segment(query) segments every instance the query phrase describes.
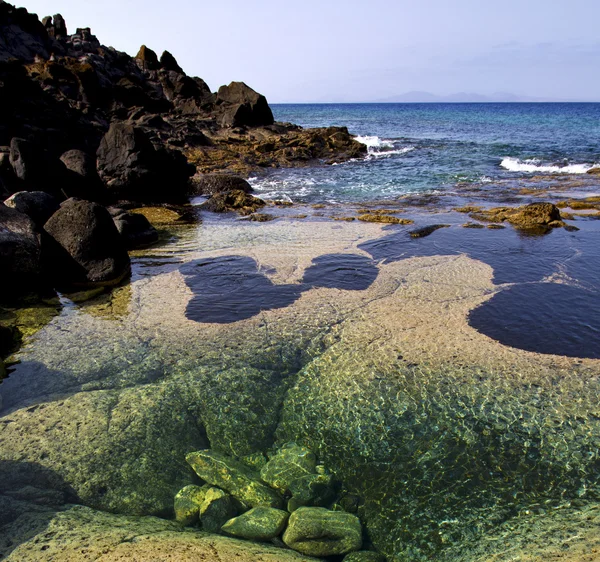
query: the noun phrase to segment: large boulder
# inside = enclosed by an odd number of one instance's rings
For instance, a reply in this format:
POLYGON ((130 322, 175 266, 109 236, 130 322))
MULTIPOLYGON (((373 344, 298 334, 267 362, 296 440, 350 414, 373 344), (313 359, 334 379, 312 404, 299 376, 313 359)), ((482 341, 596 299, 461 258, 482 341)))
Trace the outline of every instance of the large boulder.
POLYGON ((175 520, 185 526, 191 525, 198 522, 200 506, 203 504, 208 491, 212 489, 209 485, 200 486, 194 485, 188 485, 179 491, 175 497, 174 502, 175 520))
POLYGON ((294 550, 306 555, 320 557, 343 555, 360 549, 362 545, 362 529, 359 519, 351 514, 338 511, 329 511, 323 508, 311 507, 303 507, 291 514, 287 529, 283 536, 284 543, 294 550))
POLYGON ((261 479, 285 495, 289 490, 290 484, 295 480, 315 473, 317 462, 315 455, 305 447, 292 443, 288 443, 277 452, 261 470, 261 479))
POLYGON ((274 118, 271 110, 265 97, 254 90, 242 82, 232 82, 227 86, 221 86, 217 94, 216 104, 221 109, 221 124, 224 126, 264 126, 274 124, 274 118))
POLYGON ((40 249, 40 241, 34 222, 26 215, 4 205, 0 203, 0 286, 4 289, 19 289, 36 285, 39 281, 41 272, 40 249))
POLYGON ((40 230, 46 222, 60 207, 58 200, 50 194, 40 191, 22 191, 14 194, 4 201, 4 205, 14 209, 28 216, 40 230))
POLYGON ((114 223, 125 244, 126 248, 129 250, 150 245, 158 241, 159 237, 158 231, 153 227, 144 215, 137 213, 131 213, 125 211, 113 217, 114 223))
POLYGON ((237 517, 231 519, 222 526, 222 531, 230 535, 251 540, 256 540, 261 541, 270 540, 280 535, 284 529, 288 519, 289 515, 286 511, 262 506, 259 506, 248 511, 237 517))
POLYGON ((147 135, 142 129, 126 123, 113 123, 104 137, 97 152, 97 167, 100 177, 113 195, 122 198, 148 201, 170 199, 181 199, 187 190, 188 180, 195 171, 194 167, 188 164, 182 152, 155 148, 147 135))
POLYGON ((239 190, 250 194, 253 190, 249 183, 241 177, 228 174, 216 173, 198 175, 193 178, 192 187, 193 185, 192 193, 196 195, 211 195, 218 193, 234 190, 239 190))
POLYGON ((71 198, 64 202, 59 209, 45 224, 44 230, 51 237, 48 254, 45 258, 47 267, 59 283, 70 285, 114 284, 124 278, 130 271, 130 261, 123 241, 109 213, 104 207, 92 202, 71 198))

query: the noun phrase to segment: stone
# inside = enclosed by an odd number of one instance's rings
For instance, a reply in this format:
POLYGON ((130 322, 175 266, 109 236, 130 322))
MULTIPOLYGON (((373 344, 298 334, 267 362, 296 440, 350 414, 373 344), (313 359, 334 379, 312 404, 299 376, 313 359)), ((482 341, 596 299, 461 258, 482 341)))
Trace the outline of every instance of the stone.
POLYGON ((270 125, 274 123, 273 115, 266 98, 242 82, 232 82, 227 86, 221 86, 217 94, 216 103, 222 110, 221 124, 225 126, 235 127, 240 126, 250 126, 252 127, 270 125))
POLYGON ((343 512, 335 512, 317 507, 301 507, 290 515, 287 529, 283 536, 284 543, 289 547, 303 554, 311 556, 322 557, 347 554, 360 549, 362 545, 362 529, 359 519, 354 515, 343 512))
POLYGON ((252 507, 261 506, 280 508, 283 504, 283 500, 278 493, 260 482, 259 474, 235 459, 211 450, 204 450, 190 453, 186 457, 187 462, 201 479, 228 492, 242 503, 252 507))
POLYGON ((204 501, 207 492, 211 487, 208 485, 201 486, 193 485, 188 485, 179 491, 176 495, 174 501, 175 520, 185 526, 188 526, 198 521, 200 507, 204 501))
POLYGON ((48 193, 40 191, 22 191, 14 194, 4 201, 5 205, 18 211, 28 216, 34 223, 38 229, 41 229, 47 220, 59 209, 60 205, 57 199, 48 193))
POLYGON ((144 45, 142 45, 139 50, 136 56, 135 55, 135 60, 140 64, 144 70, 157 70, 160 66, 157 54, 153 50, 149 48, 144 45))
POLYGON ((230 535, 251 540, 265 541, 270 540, 280 535, 283 531, 290 515, 285 511, 268 507, 259 506, 252 509, 245 513, 226 522, 222 527, 222 531, 230 535))
POLYGON ((216 193, 239 190, 250 194, 253 190, 249 183, 244 179, 240 177, 228 174, 212 173, 214 174, 201 174, 193 178, 193 194, 198 195, 212 195, 216 193))
POLYGON ((56 213, 46 222, 44 229, 53 241, 48 247, 47 262, 48 270, 53 274, 57 282, 69 285, 116 284, 130 272, 130 261, 123 241, 108 211, 103 207, 95 203, 71 198, 64 202, 56 213))
POLYGON ((386 558, 382 555, 374 551, 356 551, 349 554, 344 557, 342 562, 386 562, 386 558))
POLYGON ((77 174, 85 179, 97 179, 96 166, 95 159, 87 153, 81 150, 74 149, 66 152, 61 155, 60 159, 67 169, 77 174))
POLYGON ((288 511, 292 512, 303 506, 311 506, 328 507, 335 497, 335 492, 332 475, 328 474, 311 474, 300 477, 289 484, 289 491, 292 495, 288 502, 288 511))
POLYGON ((222 490, 214 487, 206 491, 203 501, 199 508, 199 518, 203 530, 212 533, 218 533, 223 525, 229 520, 237 515, 238 511, 238 505, 234 498, 222 490))
POLYGON ((202 210, 219 213, 237 211, 242 214, 247 215, 255 212, 266 204, 262 199, 253 196, 238 189, 225 192, 216 193, 207 201, 198 207, 202 210))
POLYGON ((18 290, 37 285, 40 280, 41 272, 41 252, 39 236, 34 223, 28 216, 0 203, 0 287, 12 290, 18 290))
POLYGON ((435 225, 430 225, 413 230, 409 233, 412 238, 422 238, 428 236, 437 230, 443 228, 447 228, 451 226, 447 224, 433 224, 435 225))
POLYGON ((15 174, 18 178, 24 181, 29 181, 37 178, 36 168, 40 165, 41 156, 40 152, 34 144, 24 139, 18 138, 12 138, 10 145, 10 153, 9 160, 15 174))
POLYGON ((540 202, 518 207, 500 207, 469 214, 473 219, 488 222, 497 222, 495 223, 507 222, 520 229, 527 230, 536 230, 542 233, 548 232, 552 228, 563 226, 566 224, 561 221, 561 216, 559 208, 552 203, 544 202, 540 202))
POLYGON ((415 223, 410 219, 400 218, 382 214, 370 213, 364 213, 359 216, 358 220, 365 222, 380 223, 392 224, 407 225, 415 223))
POLYGON ((147 246, 158 241, 159 237, 158 231, 153 227, 144 215, 136 213, 123 212, 113 217, 113 221, 119 233, 124 241, 126 248, 129 250, 147 246))
POLYGON ((165 70, 179 73, 184 74, 184 72, 177 62, 174 56, 170 52, 165 50, 162 54, 160 58, 160 67, 165 70))
POLYGON ((66 38, 68 34, 67 29, 66 22, 61 14, 57 14, 53 16, 53 21, 54 37, 57 39, 62 38, 66 38))
POLYGON ((287 443, 277 452, 261 470, 260 475, 262 480, 283 494, 289 491, 290 484, 294 481, 304 476, 310 475, 315 473, 317 461, 315 455, 308 449, 295 443, 287 443))

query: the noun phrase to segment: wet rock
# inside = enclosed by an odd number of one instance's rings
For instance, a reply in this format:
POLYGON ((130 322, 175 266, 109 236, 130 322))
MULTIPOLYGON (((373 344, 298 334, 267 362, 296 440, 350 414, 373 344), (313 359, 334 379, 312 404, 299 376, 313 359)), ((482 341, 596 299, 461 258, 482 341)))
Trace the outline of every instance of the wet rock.
POLYGON ((59 283, 74 284, 110 284, 118 282, 129 273, 130 263, 123 241, 108 211, 100 205, 91 202, 71 198, 64 202, 56 213, 46 222, 44 230, 52 239, 47 258, 48 271, 52 272, 59 283))
POLYGON ((288 488, 292 495, 288 502, 288 511, 292 512, 303 506, 313 506, 326 507, 332 502, 335 497, 335 492, 333 478, 331 474, 322 473, 320 474, 312 474, 301 477, 293 481, 288 488))
POLYGON ((281 496, 276 492, 260 482, 259 474, 235 459, 211 450, 205 450, 190 453, 186 456, 186 460, 201 479, 228 492, 241 502, 252 507, 261 506, 280 508, 283 503, 281 496))
POLYGON ((204 174, 193 177, 193 193, 197 195, 212 195, 216 193, 225 192, 236 190, 242 191, 250 194, 253 190, 249 183, 244 179, 240 177, 228 174, 216 174, 204 174))
POLYGON ((258 126, 270 125, 274 123, 273 115, 265 97, 258 93, 242 82, 232 82, 227 86, 221 86, 217 94, 216 102, 222 111, 221 124, 225 126, 235 127, 244 125, 253 127, 258 126))
POLYGON ((114 223, 125 244, 126 248, 129 250, 146 246, 155 243, 159 238, 158 232, 150 223, 144 215, 137 213, 123 212, 113 217, 114 223))
POLYGON ((240 190, 233 190, 221 193, 216 193, 207 201, 200 206, 200 209, 207 211, 219 213, 237 211, 242 214, 247 215, 255 212, 266 204, 264 201, 240 190))
POLYGON ((342 562, 386 562, 386 558, 382 555, 376 552, 372 551, 357 551, 349 554, 344 557, 342 562))
POLYGON ((245 513, 226 522, 222 527, 222 531, 230 535, 251 540, 255 540, 264 541, 272 539, 280 535, 284 529, 289 517, 288 513, 282 510, 266 507, 259 506, 252 509, 245 513))
POLYGON ((184 72, 177 62, 175 58, 170 52, 165 50, 162 54, 160 58, 160 67, 168 71, 173 71, 179 73, 184 74, 184 72))
POLYGON ((561 220, 561 215, 558 207, 551 203, 534 203, 516 208, 508 207, 504 207, 494 208, 470 214, 473 219, 482 221, 499 223, 503 222, 507 222, 520 229, 529 230, 538 230, 543 233, 554 227, 564 226, 561 220))
POLYGON ((28 216, 35 224, 40 230, 45 223, 60 207, 58 200, 50 194, 39 191, 22 191, 14 194, 4 201, 5 205, 14 209, 28 216))
POLYGON ((99 175, 111 193, 118 197, 149 201, 156 200, 180 200, 187 191, 188 178, 194 173, 193 167, 187 164, 185 157, 179 152, 165 149, 156 150, 146 133, 142 129, 126 123, 113 123, 101 142, 97 154, 97 166, 99 175))
POLYGON ((200 486, 192 485, 188 485, 177 493, 174 500, 175 520, 185 526, 190 525, 198 521, 200 507, 204 501, 208 490, 211 489, 209 485, 200 486))
POLYGON ((363 213, 358 218, 359 220, 365 222, 407 225, 412 224, 415 222, 410 219, 399 218, 387 215, 381 214, 367 213, 363 213))
POLYGON ((260 475, 263 481, 284 494, 288 491, 291 483, 296 480, 304 476, 310 475, 315 473, 317 461, 315 455, 308 449, 295 443, 287 443, 277 452, 261 470, 260 475))
POLYGON ((274 220, 278 218, 273 215, 268 214, 264 213, 252 213, 252 214, 248 216, 248 220, 252 221, 253 222, 269 222, 274 220))
POLYGON ((0 203, 0 286, 11 290, 30 287, 37 284, 40 280, 41 270, 41 260, 39 236, 34 223, 28 216, 0 203))
POLYGON ((443 228, 447 228, 451 226, 447 224, 433 224, 435 225, 430 225, 410 231, 409 235, 413 238, 422 238, 428 236, 437 230, 443 228))
POLYGON ((306 555, 322 557, 347 554, 360 549, 362 545, 362 529, 359 519, 350 513, 329 511, 323 508, 313 507, 302 507, 291 514, 286 531, 283 536, 284 543, 291 548, 306 555))
POLYGON ((231 495, 218 488, 211 488, 205 492, 204 500, 199 508, 199 518, 203 530, 213 533, 218 533, 223 525, 229 520, 237 515, 238 511, 238 504, 231 495))

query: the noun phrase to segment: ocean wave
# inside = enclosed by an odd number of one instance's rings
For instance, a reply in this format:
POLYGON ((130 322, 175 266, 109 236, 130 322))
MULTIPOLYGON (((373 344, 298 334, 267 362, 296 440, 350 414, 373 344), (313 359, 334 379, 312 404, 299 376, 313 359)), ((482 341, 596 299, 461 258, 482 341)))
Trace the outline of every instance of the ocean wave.
POLYGON ((586 163, 578 164, 567 164, 562 166, 558 165, 543 165, 539 159, 531 159, 521 160, 517 158, 507 157, 502 160, 500 166, 511 172, 546 173, 577 174, 585 174, 589 170, 597 166, 597 164, 590 164, 586 163))
POLYGON ((394 144, 392 140, 382 139, 376 136, 358 136, 354 139, 361 143, 367 145, 368 149, 375 148, 393 148, 394 144))
POLYGON ((395 155, 400 155, 408 153, 416 148, 413 146, 409 146, 397 147, 393 140, 387 139, 382 139, 376 136, 358 136, 354 139, 367 146, 367 159, 380 158, 386 158, 395 155))

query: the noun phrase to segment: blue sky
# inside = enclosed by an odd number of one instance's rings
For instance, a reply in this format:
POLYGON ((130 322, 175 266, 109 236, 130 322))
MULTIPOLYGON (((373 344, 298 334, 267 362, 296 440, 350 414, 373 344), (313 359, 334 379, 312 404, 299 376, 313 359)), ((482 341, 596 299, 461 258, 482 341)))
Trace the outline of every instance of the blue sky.
POLYGON ((499 91, 546 99, 600 100, 600 74, 597 70, 600 59, 600 0, 452 0, 361 0, 305 0, 291 3, 284 0, 219 0, 203 1, 109 0, 86 2, 79 0, 26 0, 20 4, 41 16, 62 13, 70 30, 90 26, 102 43, 135 55, 141 43, 159 52, 170 50, 188 74, 201 76, 213 90, 233 80, 242 80, 268 97, 269 102, 336 102, 373 101, 416 90, 444 95, 465 91, 488 95, 499 91))

